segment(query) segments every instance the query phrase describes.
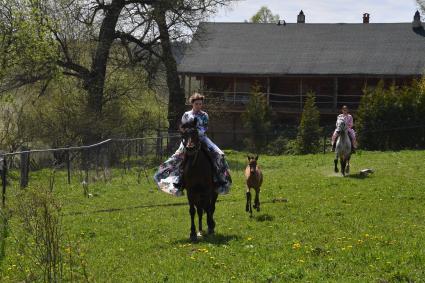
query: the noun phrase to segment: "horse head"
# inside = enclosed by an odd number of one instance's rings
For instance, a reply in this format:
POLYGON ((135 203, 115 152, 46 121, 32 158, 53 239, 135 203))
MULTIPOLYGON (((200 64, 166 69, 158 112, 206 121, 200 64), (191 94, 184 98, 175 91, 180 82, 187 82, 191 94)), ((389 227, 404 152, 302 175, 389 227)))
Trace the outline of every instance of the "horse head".
POLYGON ((336 132, 339 134, 347 131, 347 126, 344 120, 345 119, 338 119, 337 121, 336 128, 336 132))
POLYGON ((182 125, 181 124, 180 130, 182 137, 182 142, 188 154, 198 151, 201 145, 201 140, 200 140, 197 128, 197 119, 195 116, 194 120, 192 120, 182 125))
POLYGON ((250 173, 253 174, 256 172, 258 157, 258 155, 254 156, 256 157, 252 156, 247 156, 248 160, 248 164, 250 168, 250 173))

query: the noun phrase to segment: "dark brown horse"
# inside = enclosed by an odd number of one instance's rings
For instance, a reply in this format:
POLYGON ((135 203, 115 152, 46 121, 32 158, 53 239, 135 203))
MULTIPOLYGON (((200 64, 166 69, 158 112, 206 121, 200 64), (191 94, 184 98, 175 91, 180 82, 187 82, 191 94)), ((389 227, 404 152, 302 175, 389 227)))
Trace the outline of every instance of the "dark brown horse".
POLYGON ((186 189, 190 208, 189 210, 191 218, 191 229, 190 238, 193 242, 197 240, 197 236, 195 222, 195 213, 197 210, 199 225, 199 234, 202 235, 202 218, 204 210, 207 216, 208 234, 214 234, 215 222, 213 218, 215 208, 215 204, 218 196, 213 183, 213 167, 207 152, 207 150, 201 141, 196 126, 197 121, 195 117, 195 121, 185 124, 181 127, 183 142, 185 149, 185 156, 183 164, 183 185, 186 189))

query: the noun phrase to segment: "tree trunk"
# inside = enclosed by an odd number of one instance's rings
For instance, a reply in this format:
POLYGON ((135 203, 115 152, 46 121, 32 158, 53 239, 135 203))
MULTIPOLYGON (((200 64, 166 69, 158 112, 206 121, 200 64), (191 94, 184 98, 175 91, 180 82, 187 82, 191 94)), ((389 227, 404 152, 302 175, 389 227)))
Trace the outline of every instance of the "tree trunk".
POLYGON ((166 77, 169 93, 168 116, 167 118, 169 123, 168 131, 173 132, 177 130, 181 119, 181 117, 185 110, 185 96, 184 91, 181 87, 177 69, 177 65, 174 57, 172 51, 169 33, 166 18, 166 9, 159 4, 155 6, 155 20, 159 28, 162 53, 162 60, 166 68, 166 77))
MULTIPOLYGON (((84 78, 84 86, 88 94, 88 110, 93 123, 101 120, 106 72, 109 55, 111 47, 115 38, 115 29, 122 9, 125 5, 125 1, 121 0, 114 0, 106 10, 105 17, 100 28, 98 42, 92 63, 90 72, 87 77, 84 78)), ((87 134, 84 141, 85 144, 95 143, 101 139, 101 132, 92 132, 87 134)))

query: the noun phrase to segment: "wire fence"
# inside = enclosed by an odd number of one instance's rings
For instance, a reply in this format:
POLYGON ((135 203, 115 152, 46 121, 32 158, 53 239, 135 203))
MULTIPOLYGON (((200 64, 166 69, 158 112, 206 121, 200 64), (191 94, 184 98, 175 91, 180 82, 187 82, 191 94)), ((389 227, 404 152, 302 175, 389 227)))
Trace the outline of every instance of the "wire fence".
MULTIPOLYGON (((174 152, 180 144, 180 134, 158 131, 155 136, 126 139, 115 138, 106 140, 90 145, 43 149, 31 149, 23 147, 19 152, 0 153, 0 172, 2 183, 2 203, 4 207, 6 200, 6 191, 8 186, 24 188, 28 186, 31 173, 45 168, 64 171, 68 185, 75 179, 84 186, 97 181, 110 181, 113 177, 114 169, 118 169, 125 174, 129 172, 136 172, 137 181, 140 185, 142 178, 152 179, 146 170, 157 166, 174 152)), ((245 141, 253 138, 253 134, 248 132, 228 131, 213 131, 208 134, 220 147, 239 150, 247 150, 248 146, 245 141), (224 143, 225 139, 230 140, 230 143, 224 143)), ((296 139, 297 127, 288 127, 284 129, 277 129, 262 135, 265 140, 266 146, 273 150, 283 147, 285 142, 296 139)), ((322 127, 322 136, 320 140, 321 149, 323 153, 329 152, 331 147, 331 138, 335 125, 327 125, 322 127)), ((425 129, 425 125, 411 125, 403 127, 387 128, 370 130, 366 133, 376 133, 377 139, 382 132, 392 132, 409 131, 413 129, 425 129)), ((263 151, 267 153, 267 148, 263 151)), ((88 190, 84 190, 85 195, 88 190)))
MULTIPOLYGON (((169 134, 158 132, 157 136, 127 139, 108 139, 92 145, 76 146, 48 149, 36 149, 22 148, 19 152, 5 153, 0 153, 0 171, 2 183, 2 204, 4 207, 6 200, 6 193, 7 187, 12 186, 23 188, 28 186, 30 179, 30 173, 36 171, 48 168, 54 170, 61 170, 66 172, 66 181, 69 185, 75 179, 86 187, 89 182, 104 181, 112 180, 113 168, 119 168, 125 173, 132 170, 137 172, 137 182, 140 183, 142 177, 150 178, 147 173, 146 169, 159 164, 178 147, 180 139, 180 134, 175 133, 169 134)), ((85 194, 89 192, 85 190, 85 194)))

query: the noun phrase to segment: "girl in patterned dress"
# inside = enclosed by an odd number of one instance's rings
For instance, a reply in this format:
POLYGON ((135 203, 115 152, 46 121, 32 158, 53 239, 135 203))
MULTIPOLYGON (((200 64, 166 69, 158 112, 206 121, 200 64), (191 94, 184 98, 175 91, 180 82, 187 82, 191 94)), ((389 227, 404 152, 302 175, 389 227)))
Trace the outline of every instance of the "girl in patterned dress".
MULTIPOLYGON (((218 193, 223 194, 228 193, 232 182, 231 180, 230 171, 223 152, 207 137, 206 132, 208 128, 208 114, 202 110, 204 97, 197 92, 190 97, 190 102, 192 105, 192 110, 185 112, 182 118, 182 125, 192 121, 197 117, 197 127, 199 136, 202 142, 205 144, 214 168, 214 183, 216 184, 218 193)), ((158 170, 154 176, 154 179, 161 191, 177 196, 181 196, 183 188, 182 171, 182 164, 185 152, 182 142, 177 150, 168 160, 161 164, 158 170)))
MULTIPOLYGON (((348 129, 348 135, 350 138, 352 146, 352 152, 354 153, 357 146, 356 135, 354 129, 352 129, 353 125, 353 117, 349 114, 349 110, 347 106, 345 105, 341 108, 342 114, 337 115, 337 121, 341 119, 343 119, 348 129)), ((338 134, 335 130, 332 136, 332 151, 335 151, 337 136, 338 138, 338 134)))

